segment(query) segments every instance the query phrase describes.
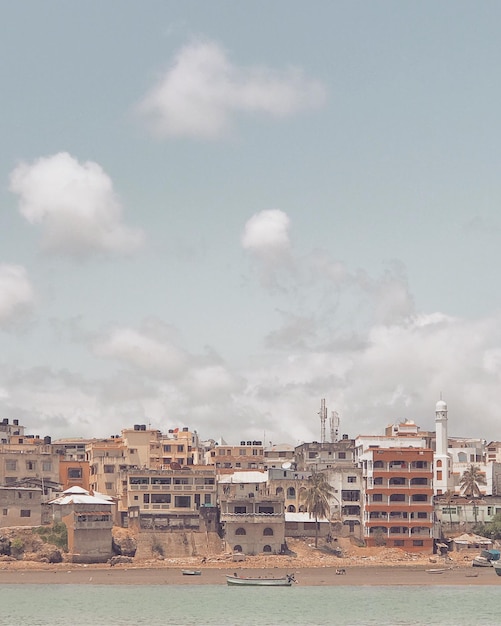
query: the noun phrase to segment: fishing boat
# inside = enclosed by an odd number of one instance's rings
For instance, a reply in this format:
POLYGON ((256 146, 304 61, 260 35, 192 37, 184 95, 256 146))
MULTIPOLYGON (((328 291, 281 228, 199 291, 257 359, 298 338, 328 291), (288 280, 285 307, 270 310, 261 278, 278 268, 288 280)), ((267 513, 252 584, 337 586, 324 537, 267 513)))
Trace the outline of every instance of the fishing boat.
POLYGON ((426 572, 430 574, 441 574, 448 570, 450 568, 430 568, 432 569, 427 569, 426 572))
POLYGON ((202 572, 200 571, 202 570, 182 570, 182 575, 187 576, 200 576, 202 572))
POLYGON ((472 566, 475 567, 492 567, 493 563, 491 560, 485 557, 481 556, 478 556, 473 558, 472 562, 472 566))
POLYGON ((231 586, 288 586, 288 587, 297 582, 292 574, 276 578, 264 578, 242 577, 235 574, 226 576, 227 584, 231 586))

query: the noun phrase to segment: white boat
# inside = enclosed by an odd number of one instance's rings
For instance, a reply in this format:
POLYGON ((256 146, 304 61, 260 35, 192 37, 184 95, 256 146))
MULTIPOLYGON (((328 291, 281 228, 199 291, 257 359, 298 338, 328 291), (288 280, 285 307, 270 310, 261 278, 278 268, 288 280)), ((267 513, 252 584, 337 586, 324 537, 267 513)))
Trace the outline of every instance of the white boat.
POLYGON ((281 577, 275 578, 240 577, 239 575, 226 575, 227 584, 231 586, 291 586, 292 584, 297 582, 292 574, 281 577))
POLYGON ((432 569, 427 569, 426 572, 430 574, 441 574, 450 569, 451 568, 430 568, 432 569))
POLYGON ((501 561, 494 561, 493 560, 492 565, 495 571, 498 576, 501 576, 501 561))
POLYGON ((182 575, 189 576, 200 576, 202 572, 200 571, 202 570, 182 570, 182 575))
POLYGON ((478 556, 472 559, 472 566, 475 567, 492 567, 493 564, 491 560, 482 556, 478 556))

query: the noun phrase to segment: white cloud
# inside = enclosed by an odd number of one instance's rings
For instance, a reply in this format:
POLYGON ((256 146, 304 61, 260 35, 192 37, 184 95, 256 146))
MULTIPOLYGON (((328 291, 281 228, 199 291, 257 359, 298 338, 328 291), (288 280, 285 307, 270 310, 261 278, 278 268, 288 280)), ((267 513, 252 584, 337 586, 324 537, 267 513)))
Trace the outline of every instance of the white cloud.
POLYGON ((290 220, 286 213, 277 209, 272 210, 264 210, 256 214, 249 219, 245 225, 241 241, 244 248, 265 261, 282 257, 288 253, 290 248, 290 242, 288 232, 290 224, 290 220))
POLYGON ((34 290, 24 267, 18 265, 0 264, 0 325, 10 325, 31 308, 34 302, 34 290))
POLYGON ((321 106, 325 101, 325 89, 319 82, 307 79, 299 69, 291 69, 281 73, 265 68, 240 68, 231 64, 224 51, 216 42, 194 42, 182 48, 169 69, 141 102, 139 110, 149 121, 154 131, 161 137, 187 136, 211 139, 219 137, 231 128, 234 115, 240 113, 259 113, 282 117, 290 116, 302 110, 321 106))
POLYGON ((99 164, 91 161, 80 163, 68 153, 63 152, 50 156, 41 158, 30 164, 21 162, 12 172, 10 178, 10 190, 20 197, 20 212, 30 224, 40 224, 43 231, 43 245, 46 250, 81 257, 97 252, 114 253, 131 253, 143 244, 143 234, 138 230, 127 228, 122 221, 122 208, 113 188, 112 181, 99 164))
POLYGON ((187 355, 170 342, 162 341, 147 332, 124 327, 113 329, 108 337, 96 343, 94 349, 96 356, 111 358, 156 376, 161 375, 180 376, 186 368, 187 355))

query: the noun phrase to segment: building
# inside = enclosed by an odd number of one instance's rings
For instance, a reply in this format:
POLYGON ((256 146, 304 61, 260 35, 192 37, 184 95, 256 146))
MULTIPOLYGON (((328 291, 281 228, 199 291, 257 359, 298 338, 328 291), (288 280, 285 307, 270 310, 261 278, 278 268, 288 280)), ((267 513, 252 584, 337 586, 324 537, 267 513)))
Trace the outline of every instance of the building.
POLYGON ((344 435, 340 441, 332 442, 311 442, 301 444, 295 448, 295 458, 298 471, 319 471, 341 465, 352 466, 354 462, 354 440, 348 438, 348 435, 344 435))
POLYGON ((429 449, 416 447, 403 447, 393 448, 369 447, 359 453, 365 492, 363 504, 363 538, 368 546, 379 546, 398 547, 410 552, 432 552, 433 546, 432 528, 433 524, 433 451, 429 449))
POLYGON ((224 475, 219 478, 218 495, 220 507, 220 520, 227 548, 235 552, 242 552, 250 555, 263 554, 279 554, 285 549, 285 526, 284 499, 283 495, 270 494, 266 484, 267 478, 266 472, 259 472, 236 472, 231 475, 224 475))
POLYGON ((68 536, 68 552, 67 559, 72 562, 91 563, 106 562, 112 557, 112 532, 114 512, 113 511, 114 505, 111 500, 100 496, 92 495, 87 491, 79 487, 72 487, 50 503, 53 511, 53 520, 63 522, 67 528, 68 536))
POLYGON ((19 526, 40 526, 42 522, 42 512, 41 499, 42 491, 40 488, 18 487, 6 487, 4 486, 0 488, 0 527, 19 526))
POLYGON ((190 465, 163 470, 126 468, 121 471, 120 479, 123 489, 119 509, 122 526, 136 525, 143 530, 169 530, 186 529, 215 531, 217 520, 216 497, 216 467, 190 465))
POLYGON ((265 460, 264 453, 264 449, 262 441, 249 441, 241 441, 239 446, 221 445, 217 444, 207 451, 205 456, 206 464, 215 466, 219 471, 224 470, 260 470, 264 469, 265 460))

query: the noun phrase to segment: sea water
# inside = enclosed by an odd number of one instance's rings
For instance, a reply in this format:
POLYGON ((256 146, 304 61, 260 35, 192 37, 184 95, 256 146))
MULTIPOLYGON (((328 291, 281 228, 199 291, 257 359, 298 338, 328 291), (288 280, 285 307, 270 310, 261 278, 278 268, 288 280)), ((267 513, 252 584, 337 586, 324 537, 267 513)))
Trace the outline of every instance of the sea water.
POLYGON ((195 625, 220 626, 322 626, 327 625, 350 626, 468 626, 501 624, 501 607, 499 586, 369 586, 365 587, 343 586, 295 586, 290 588, 230 587, 218 585, 154 585, 25 585, 5 585, 0 591, 0 624, 11 626, 187 626, 195 625))

